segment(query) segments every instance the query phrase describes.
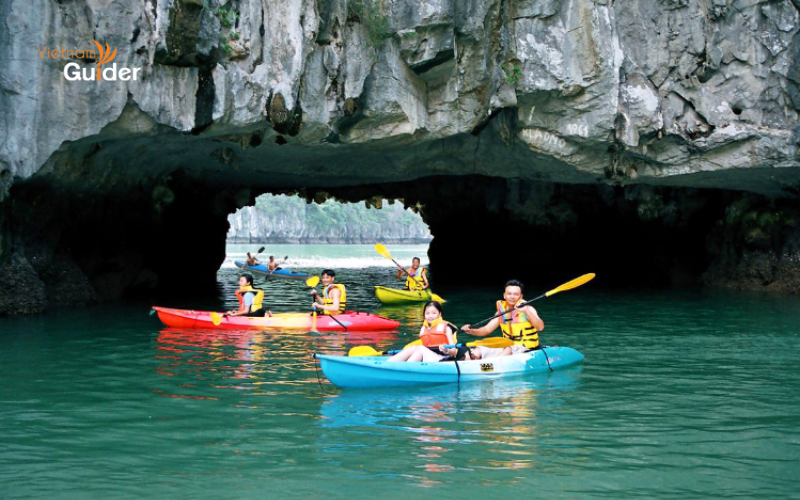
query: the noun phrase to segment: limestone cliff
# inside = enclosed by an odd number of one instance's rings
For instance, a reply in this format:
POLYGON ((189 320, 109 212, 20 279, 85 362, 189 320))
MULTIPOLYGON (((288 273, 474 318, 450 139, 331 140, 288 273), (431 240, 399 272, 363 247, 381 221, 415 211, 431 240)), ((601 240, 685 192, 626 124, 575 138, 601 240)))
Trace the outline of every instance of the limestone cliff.
MULTIPOLYGON (((0 266, 11 273, 31 269, 42 297, 56 289, 70 289, 75 302, 89 301, 96 290, 109 297, 174 276, 172 267, 161 264, 164 252, 179 251, 181 238, 216 235, 194 264, 204 270, 188 278, 212 281, 214 266, 221 260, 228 213, 253 202, 258 193, 298 192, 310 198, 334 191, 340 197, 389 195, 421 204, 437 248, 454 247, 452 228, 470 222, 489 232, 499 217, 534 229, 558 221, 594 222, 603 227, 688 223, 691 214, 702 214, 689 232, 702 242, 711 233, 733 245, 732 252, 717 252, 723 242, 705 244, 693 281, 706 271, 722 286, 739 264, 754 272, 741 250, 746 231, 711 231, 744 190, 756 197, 757 210, 793 210, 800 192, 798 160, 800 18, 797 0, 162 0, 120 2, 100 0, 8 0, 0 3, 0 266), (142 69, 136 81, 66 81, 63 68, 70 62, 87 69, 95 60, 42 57, 41 49, 93 47, 93 40, 116 49, 115 64, 142 69), (582 185, 607 210, 580 201, 582 185), (125 256, 102 247, 112 241, 125 241, 125 256), (697 213, 693 196, 705 197, 704 208, 697 213)), ((796 256, 797 225, 784 216, 773 242, 756 250, 780 261, 783 249, 796 256)), ((26 310, 12 304, 20 283, 3 282, 0 310, 26 310)))
POLYGON ((399 204, 391 204, 381 199, 381 208, 367 208, 360 204, 342 204, 330 201, 323 204, 308 204, 296 197, 262 195, 256 199, 255 206, 242 208, 228 218, 230 226, 227 236, 227 243, 333 243, 356 244, 395 243, 428 243, 431 238, 430 232, 420 216, 404 208, 399 204))

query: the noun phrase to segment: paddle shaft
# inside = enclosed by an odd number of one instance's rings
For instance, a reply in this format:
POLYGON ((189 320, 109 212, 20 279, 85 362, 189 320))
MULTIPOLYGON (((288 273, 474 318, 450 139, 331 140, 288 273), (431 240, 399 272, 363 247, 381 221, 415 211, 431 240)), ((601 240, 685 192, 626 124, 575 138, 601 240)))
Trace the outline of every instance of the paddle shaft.
MULTIPOLYGON (((254 257, 256 257, 262 253, 265 249, 265 247, 261 247, 258 251, 254 257)), ((242 267, 243 271, 246 267, 247 265, 247 260, 245 260, 243 265, 242 267)))
MULTIPOLYGON (((437 348, 442 349, 447 349, 458 348, 466 346, 470 343, 457 343, 459 344, 441 345, 437 346, 437 348)), ((399 353, 403 351, 403 349, 398 349, 396 350, 386 351, 382 354, 388 355, 391 355, 399 353)))
MULTIPOLYGON (((347 327, 336 318, 335 319, 335 315, 324 315, 331 318, 343 328, 346 333, 347 331, 347 327)), ((316 330, 316 307, 314 307, 314 312, 313 310, 314 318, 314 330, 316 330)), ((314 296, 318 295, 316 292, 314 296)))
POLYGON ((268 277, 269 276, 275 272, 281 266, 288 260, 288 255, 287 255, 282 262, 277 264, 275 269, 274 269, 268 273, 268 277))
POLYGON ((398 266, 400 270, 417 283, 423 285, 424 285, 424 282, 420 282, 420 280, 416 278, 411 276, 395 259, 391 258, 392 261, 398 266))

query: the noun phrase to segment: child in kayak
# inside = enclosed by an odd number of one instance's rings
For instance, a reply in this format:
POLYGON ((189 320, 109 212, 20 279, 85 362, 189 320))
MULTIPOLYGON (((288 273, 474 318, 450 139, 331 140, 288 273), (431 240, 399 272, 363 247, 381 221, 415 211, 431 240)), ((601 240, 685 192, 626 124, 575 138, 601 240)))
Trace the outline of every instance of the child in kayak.
POLYGON ((245 273, 239 277, 239 289, 235 292, 239 303, 239 310, 228 311, 224 316, 240 316, 255 317, 272 316, 271 312, 264 309, 263 304, 264 290, 252 287, 253 281, 253 275, 245 273))
POLYGON ((438 362, 450 357, 455 358, 458 354, 458 348, 440 349, 441 345, 455 345, 455 326, 442 319, 442 306, 439 302, 430 301, 425 304, 423 311, 425 320, 420 332, 421 345, 409 346, 387 360, 391 362, 399 361, 418 362, 438 362))

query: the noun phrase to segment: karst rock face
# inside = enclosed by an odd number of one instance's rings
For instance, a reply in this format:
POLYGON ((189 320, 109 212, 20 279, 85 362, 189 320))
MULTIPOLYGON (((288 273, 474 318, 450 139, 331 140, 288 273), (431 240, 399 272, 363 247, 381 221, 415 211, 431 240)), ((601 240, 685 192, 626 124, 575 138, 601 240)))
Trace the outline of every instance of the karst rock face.
POLYGON ((421 207, 435 237, 432 258, 457 246, 456 228, 466 212, 489 228, 499 219, 555 236, 587 224, 684 228, 705 248, 700 274, 707 283, 752 288, 764 287, 792 291, 798 270, 782 259, 797 257, 797 222, 793 217, 800 186, 798 147, 800 1, 719 0, 339 0, 168 0, 139 2, 75 0, 6 0, 0 4, 0 195, 2 227, 0 234, 0 312, 26 312, 52 301, 83 303, 180 277, 164 256, 179 251, 181 239, 208 235, 206 250, 193 254, 194 279, 208 283, 223 256, 228 215, 263 192, 298 192, 308 197, 332 193, 345 198, 393 195, 421 207), (64 71, 97 69, 95 58, 76 59, 74 51, 95 48, 95 42, 116 52, 112 64, 137 70, 137 80, 69 81, 64 71), (748 212, 734 218, 741 196, 748 196, 748 212), (23 288, 37 291, 19 298, 23 288))

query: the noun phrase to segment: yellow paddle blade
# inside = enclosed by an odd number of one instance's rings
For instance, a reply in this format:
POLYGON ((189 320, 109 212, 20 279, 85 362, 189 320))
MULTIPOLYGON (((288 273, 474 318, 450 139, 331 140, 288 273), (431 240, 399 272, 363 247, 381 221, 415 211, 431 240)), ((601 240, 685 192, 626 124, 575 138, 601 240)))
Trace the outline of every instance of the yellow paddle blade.
POLYGON ((442 298, 436 294, 431 293, 431 300, 437 302, 441 303, 445 303, 446 301, 442 298))
POLYGON ((320 280, 319 276, 313 276, 308 279, 305 282, 307 286, 312 287, 312 288, 317 286, 318 285, 320 280))
POLYGON ((590 273, 582 276, 560 286, 546 293, 545 296, 548 297, 557 293, 568 290, 573 289, 584 284, 593 279, 596 275, 594 273, 590 273))
POLYGON ((377 351, 370 346, 356 346, 348 351, 348 356, 379 356, 383 353, 377 351))
POLYGON ((219 326, 221 323, 222 317, 219 313, 211 312, 210 315, 212 322, 215 326, 219 326))
POLYGON ((492 337, 476 341, 467 343, 467 346, 471 347, 480 346, 484 346, 492 348, 502 348, 511 346, 513 343, 510 339, 503 337, 492 337))
POLYGON ((392 259, 391 255, 388 250, 384 245, 380 244, 376 244, 375 246, 375 250, 382 256, 388 259, 392 259))

